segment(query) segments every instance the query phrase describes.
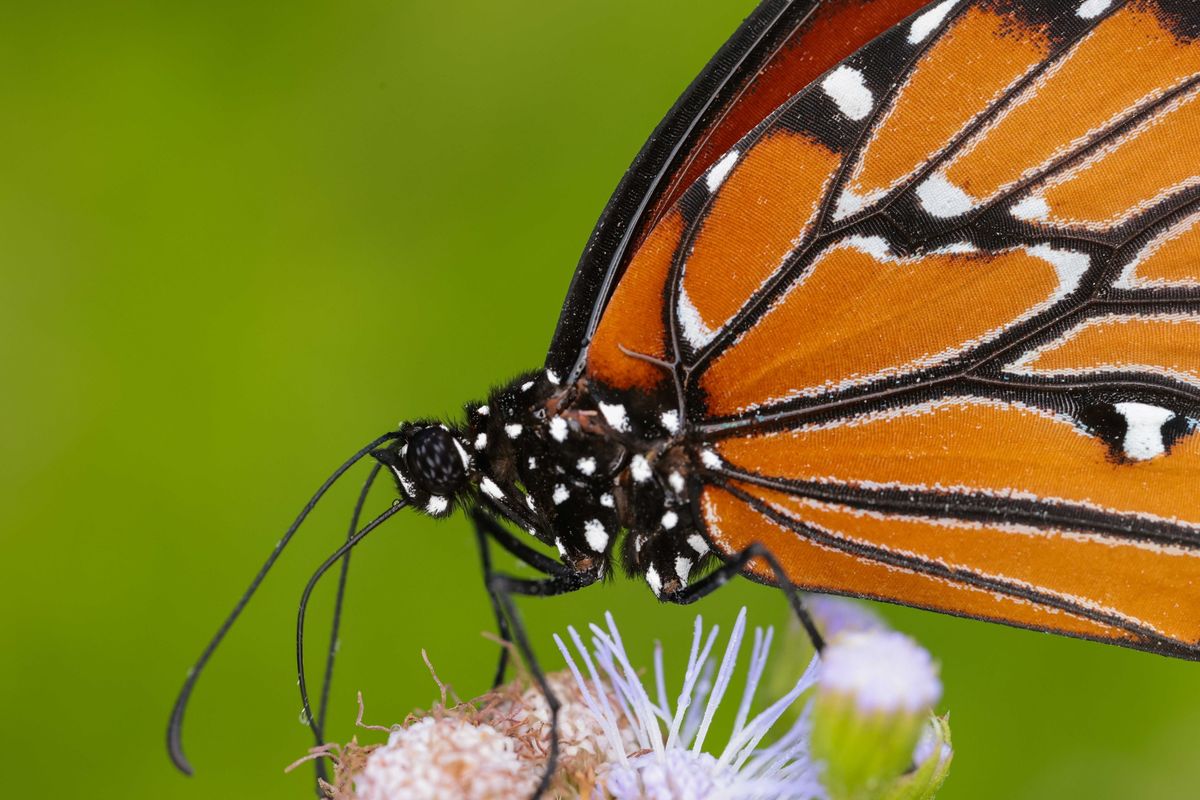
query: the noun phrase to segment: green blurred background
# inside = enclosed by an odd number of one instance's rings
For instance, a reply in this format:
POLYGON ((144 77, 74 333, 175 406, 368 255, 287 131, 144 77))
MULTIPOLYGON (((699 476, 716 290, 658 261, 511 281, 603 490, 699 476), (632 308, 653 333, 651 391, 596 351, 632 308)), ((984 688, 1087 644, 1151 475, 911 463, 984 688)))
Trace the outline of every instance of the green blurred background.
MULTIPOLYGON (((342 537, 352 486, 335 495, 297 540, 198 686, 185 733, 197 777, 175 774, 162 748, 167 711, 186 668, 307 495, 344 456, 403 417, 448 414, 522 368, 539 365, 579 250, 609 193, 656 120, 752 6, 751 0, 582 0, 394 2, 7 4, 0 36, 0 270, 3 588, 0 735, 16 794, 58 797, 308 797, 308 772, 281 773, 310 744, 298 715, 292 648, 295 604, 306 577, 342 537)), ((1200 667, 1133 652, 890 608, 892 622, 917 636, 941 659, 958 754, 945 798, 1192 798, 1200 784, 1200 667)), ((366 692, 369 721, 390 722, 436 697, 418 652, 426 647, 443 677, 468 696, 485 688, 494 652, 478 633, 491 625, 468 526, 460 518, 440 525, 405 514, 374 536, 356 555, 332 717, 334 738, 351 736, 356 689, 366 692)), ((615 611, 632 642, 659 636, 678 649, 688 635, 693 609, 659 608, 644 587, 624 581, 567 598, 523 605, 549 663, 548 633, 615 611)), ((752 603, 756 622, 782 620, 782 603, 767 589, 738 584, 701 606, 707 617, 727 622, 740 603, 752 603)), ((310 628, 316 645, 327 628, 319 613, 310 628)))

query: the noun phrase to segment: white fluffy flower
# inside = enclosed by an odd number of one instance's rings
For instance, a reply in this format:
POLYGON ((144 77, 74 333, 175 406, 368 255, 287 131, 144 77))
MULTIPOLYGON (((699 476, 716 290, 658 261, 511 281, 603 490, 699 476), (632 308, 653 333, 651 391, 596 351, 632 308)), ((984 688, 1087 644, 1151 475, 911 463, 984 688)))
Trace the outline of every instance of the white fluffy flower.
POLYGON ((720 750, 704 749, 713 719, 729 688, 746 629, 745 608, 738 617, 719 665, 710 658, 719 630, 714 626, 705 637, 701 618, 696 619, 692 647, 681 688, 673 705, 668 701, 661 649, 655 651, 656 699, 652 699, 627 654, 611 615, 606 615, 607 629, 592 625, 591 649, 586 646, 575 628, 568 629, 583 671, 562 639, 555 637, 588 707, 605 732, 608 761, 599 771, 598 796, 622 800, 701 800, 707 798, 750 800, 801 800, 824 797, 808 752, 808 714, 801 714, 796 723, 769 746, 759 747, 780 717, 814 684, 815 660, 790 691, 752 718, 749 713, 768 658, 773 631, 755 628, 748 673, 730 738, 720 750), (631 728, 638 742, 631 750, 621 728, 631 728), (617 702, 613 703, 605 687, 612 687, 617 702))
POLYGON ((359 800, 393 800, 398 797, 420 800, 454 797, 464 800, 488 800, 501 797, 529 797, 537 785, 540 775, 518 757, 518 740, 502 733, 490 725, 472 722, 460 717, 427 717, 391 732, 388 742, 371 753, 363 770, 355 777, 354 784, 359 800))

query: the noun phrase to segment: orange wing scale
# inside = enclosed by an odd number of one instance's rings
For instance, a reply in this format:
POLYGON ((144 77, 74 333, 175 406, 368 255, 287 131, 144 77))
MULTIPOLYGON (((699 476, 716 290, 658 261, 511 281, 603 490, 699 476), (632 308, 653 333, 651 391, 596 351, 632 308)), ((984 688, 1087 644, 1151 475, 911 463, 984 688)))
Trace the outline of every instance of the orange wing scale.
MULTIPOLYGON (((933 2, 835 66, 832 54, 890 14, 915 10, 915 4, 833 3, 823 9, 839 22, 880 11, 807 61, 785 47, 700 147, 723 151, 696 159, 617 289, 589 353, 588 371, 602 389, 620 392, 661 386, 675 363, 690 449, 704 454, 705 480, 695 511, 716 554, 729 558, 756 541, 771 548, 795 584, 1200 659, 1200 149, 1200 8, 1177 0, 1130 0, 1106 4, 1026 0, 933 2), (662 361, 658 366, 626 354, 621 347, 662 361)), ((765 565, 752 561, 748 573, 770 583, 765 565)))

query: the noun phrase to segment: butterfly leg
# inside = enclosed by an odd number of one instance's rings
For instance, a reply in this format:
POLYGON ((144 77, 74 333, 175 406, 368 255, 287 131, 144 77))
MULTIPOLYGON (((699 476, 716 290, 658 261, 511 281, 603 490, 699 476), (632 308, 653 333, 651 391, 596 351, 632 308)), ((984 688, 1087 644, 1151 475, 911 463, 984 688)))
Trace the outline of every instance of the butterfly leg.
POLYGON ((733 578, 741 574, 750 561, 757 558, 766 562, 774 574, 777 585, 784 593, 796 617, 804 628, 817 652, 824 650, 824 640, 803 603, 800 593, 791 582, 778 561, 768 548, 759 543, 753 543, 726 561, 716 570, 684 588, 661 594, 661 600, 682 605, 687 605, 707 596, 733 578))
MULTIPOLYGON (((570 575, 570 570, 552 559, 534 550, 518 540, 494 518, 477 507, 471 510, 470 515, 476 535, 485 583, 489 587, 493 570, 489 537, 522 561, 547 575, 570 575)), ((504 642, 511 642, 508 620, 495 593, 489 588, 488 593, 496 620, 498 633, 504 642)), ((509 657, 509 648, 501 646, 499 659, 492 685, 493 690, 503 683, 509 657)))
POLYGON ((567 574, 554 576, 541 580, 525 580, 501 573, 492 573, 488 579, 488 588, 508 620, 513 636, 513 640, 526 664, 534 681, 545 697, 550 713, 549 753, 545 770, 531 800, 538 800, 547 789, 556 769, 559 749, 558 737, 558 716, 560 702, 553 692, 537 660, 514 602, 513 596, 549 597, 569 593, 586 587, 599 580, 600 572, 575 572, 567 570, 567 574))

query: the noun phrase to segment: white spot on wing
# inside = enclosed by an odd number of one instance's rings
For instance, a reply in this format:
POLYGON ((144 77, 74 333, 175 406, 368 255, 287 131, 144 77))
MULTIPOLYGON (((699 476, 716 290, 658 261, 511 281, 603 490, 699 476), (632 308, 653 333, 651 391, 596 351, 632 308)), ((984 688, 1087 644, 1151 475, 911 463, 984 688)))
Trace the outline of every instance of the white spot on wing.
POLYGON ((679 429, 679 416, 678 412, 673 410, 663 412, 660 416, 661 423, 668 433, 673 434, 677 433, 679 429))
POLYGON ((634 456, 631 461, 630 468, 632 476, 635 482, 639 483, 644 482, 650 478, 652 474, 652 469, 649 463, 645 457, 639 454, 634 456))
POLYGON ((1091 261, 1087 254, 1064 250, 1058 250, 1046 245, 1039 245, 1028 249, 1029 254, 1046 261, 1054 267, 1060 280, 1060 286, 1054 297, 1060 299, 1072 293, 1077 289, 1082 278, 1089 268, 1091 261))
POLYGON ((661 517, 661 524, 665 530, 671 530, 678 524, 678 515, 673 511, 668 511, 661 517))
POLYGON ((548 368, 545 373, 548 381, 551 385, 558 386, 560 383, 560 379, 556 372, 548 368))
POLYGON ((935 29, 939 27, 956 4, 958 0, 947 0, 925 12, 913 22, 907 40, 911 44, 917 44, 925 40, 935 29))
POLYGON ((648 584, 654 593, 656 597, 661 597, 662 581, 655 568, 652 566, 646 570, 646 579, 648 584))
POLYGON ((1092 19, 1100 15, 1111 6, 1113 0, 1085 0, 1078 8, 1076 12, 1077 16, 1084 19, 1092 19))
POLYGON ((599 409, 607 422, 614 429, 620 432, 626 432, 629 428, 629 424, 626 409, 622 404, 608 404, 600 401, 599 409))
POLYGON ((709 328, 690 299, 685 288, 681 286, 679 292, 677 306, 679 321, 684 337, 692 347, 698 349, 706 345, 714 339, 717 332, 709 328))
POLYGON ((569 491, 563 484, 558 484, 555 488, 552 498, 555 505, 560 505, 568 499, 570 495, 569 491))
POLYGON ((578 470, 586 476, 590 476, 594 474, 596 469, 596 462, 594 458, 590 457, 585 457, 579 459, 576 465, 578 470))
POLYGON ((559 442, 565 441, 568 434, 568 426, 565 420, 560 417, 555 417, 550 420, 549 427, 549 431, 552 438, 559 442))
POLYGON ((523 428, 521 424, 511 424, 505 425, 505 432, 510 439, 516 439, 521 435, 523 428))
POLYGON ((733 150, 728 153, 710 169, 706 177, 706 184, 710 192, 715 192, 724 181, 736 163, 739 157, 739 151, 733 150))
POLYGON ((505 496, 503 492, 490 478, 484 477, 481 482, 480 485, 484 493, 497 500, 503 500, 505 496))
POLYGON ((862 72, 846 65, 842 65, 827 75, 821 82, 822 89, 834 102, 845 116, 856 121, 865 119, 874 107, 874 98, 867 86, 862 72))
POLYGON ((1050 208, 1044 197, 1034 194, 1023 199, 1011 207, 1011 214, 1018 219, 1034 222, 1044 222, 1049 218, 1050 208))
POLYGON ((609 493, 603 493, 600 498, 600 504, 604 507, 609 508, 613 508, 615 504, 613 495, 609 493))
POLYGON ((713 451, 709 449, 706 449, 701 452, 701 461, 704 466, 710 469, 718 469, 722 464, 720 457, 713 451))
POLYGON ((960 188, 949 181, 941 172, 932 175, 919 185, 916 191, 916 195, 924 210, 932 216, 940 218, 951 218, 960 216, 970 211, 975 206, 975 199, 960 188))
POLYGON ((1166 450, 1162 432, 1162 426, 1175 417, 1175 414, 1167 409, 1156 406, 1133 402, 1115 403, 1114 408, 1126 419, 1127 429, 1123 445, 1126 455, 1133 460, 1148 460, 1164 454, 1166 450))
POLYGON ((693 534, 688 537, 687 542, 698 555, 704 555, 709 552, 709 548, 703 537, 699 534, 693 534))
POLYGON ((490 413, 490 409, 488 405, 483 405, 477 408, 477 412, 479 415, 486 416, 490 413))
POLYGON ((561 538, 555 538, 555 544, 561 557, 565 559, 567 555, 566 550, 562 542, 561 538))
POLYGON ((593 519, 586 522, 584 527, 585 538, 590 548, 595 552, 600 553, 604 551, 609 541, 609 536, 602 523, 598 520, 593 519))

